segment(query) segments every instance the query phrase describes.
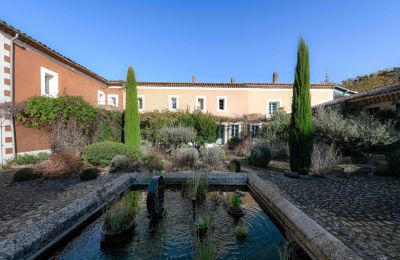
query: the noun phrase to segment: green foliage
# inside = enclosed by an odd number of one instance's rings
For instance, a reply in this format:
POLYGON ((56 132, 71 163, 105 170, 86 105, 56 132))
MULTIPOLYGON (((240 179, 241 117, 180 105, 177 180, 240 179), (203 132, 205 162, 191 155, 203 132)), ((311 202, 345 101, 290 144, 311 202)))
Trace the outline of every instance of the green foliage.
POLYGON ((23 168, 16 171, 13 177, 13 182, 19 182, 31 180, 38 178, 39 178, 42 176, 40 172, 38 172, 31 168, 23 168))
POLYGON ((110 172, 122 172, 129 168, 129 161, 127 156, 123 155, 117 155, 111 160, 110 165, 110 172))
POLYGON ((259 167, 267 167, 271 159, 271 151, 269 147, 265 145, 255 145, 251 150, 251 152, 249 158, 249 162, 253 165, 259 167))
POLYGON ((7 165, 16 164, 20 165, 35 164, 42 161, 47 159, 49 156, 49 154, 48 153, 40 152, 41 153, 34 154, 30 154, 16 155, 18 156, 14 159, 7 161, 7 165))
POLYGON ((155 154, 151 154, 142 157, 142 163, 147 171, 150 173, 161 173, 164 167, 164 163, 161 157, 155 154))
POLYGON ((125 136, 124 140, 129 152, 135 157, 139 158, 141 153, 140 149, 141 145, 140 124, 140 115, 138 109, 137 88, 137 84, 134 71, 131 65, 128 69, 126 84, 126 102, 125 119, 124 132, 125 136))
POLYGON ((199 217, 195 223, 197 229, 206 229, 211 225, 212 221, 209 217, 199 217))
POLYGON ((28 100, 22 113, 16 116, 18 120, 27 127, 49 129, 55 122, 60 120, 66 124, 70 118, 75 118, 80 128, 87 133, 91 132, 94 125, 96 124, 98 115, 96 109, 88 104, 82 97, 65 95, 55 98, 40 96, 33 97, 28 100))
POLYGON ((232 160, 228 165, 228 170, 232 172, 240 172, 241 170, 241 166, 240 162, 236 160, 232 160))
POLYGON ((113 142, 105 141, 107 142, 100 142, 89 145, 86 147, 83 153, 83 158, 89 162, 96 165, 101 165, 105 166, 110 164, 111 160, 117 155, 123 155, 128 156, 128 150, 125 144, 113 142))
POLYGON ((290 158, 289 158, 291 170, 297 172, 304 174, 308 173, 311 163, 311 157, 313 146, 313 138, 314 132, 313 127, 311 103, 310 92, 310 69, 308 48, 303 38, 300 38, 299 43, 297 57, 297 64, 295 74, 295 79, 293 89, 293 96, 292 107, 291 122, 289 132, 289 142, 290 158))
POLYGON ((127 227, 133 220, 133 216, 139 212, 139 208, 140 194, 136 191, 132 191, 125 195, 121 200, 115 207, 111 209, 106 211, 105 218, 105 226, 106 230, 114 232, 120 231, 127 227))
POLYGON ((213 260, 217 259, 217 250, 214 244, 213 244, 207 239, 202 238, 204 239, 199 239, 196 244, 196 252, 195 259, 198 260, 213 260))
POLYGON ((237 239, 242 240, 247 238, 248 236, 249 230, 247 226, 242 223, 241 223, 234 228, 234 233, 237 239))
POLYGON ((272 117, 272 118, 265 123, 261 129, 261 131, 260 136, 264 139, 268 141, 274 140, 278 138, 287 141, 289 136, 288 133, 289 133, 290 121, 290 115, 286 114, 283 110, 278 110, 272 117))
POLYGON ((348 79, 343 81, 342 84, 344 87, 352 90, 359 91, 359 92, 375 88, 392 85, 395 84, 400 83, 400 69, 398 66, 397 68, 393 68, 385 70, 380 71, 366 75, 359 76, 353 79, 348 79))
POLYGON ((242 208, 241 206, 242 202, 240 194, 234 193, 231 198, 229 202, 229 205, 232 211, 235 212, 242 212, 242 208))
POLYGON ((99 122, 98 127, 99 127, 97 135, 95 139, 96 142, 110 141, 117 142, 122 142, 123 117, 123 113, 117 110, 98 109, 98 120, 99 122))
POLYGON ((206 177, 202 176, 198 179, 196 194, 196 199, 200 201, 201 201, 205 200, 207 192, 207 181, 206 177))
POLYGON ((399 168, 400 162, 400 149, 398 149, 390 154, 389 159, 388 167, 389 173, 395 175, 400 176, 400 172, 399 168))
POLYGON ((187 144, 186 145, 190 142, 194 142, 196 137, 196 133, 194 129, 190 127, 177 126, 173 126, 171 127, 165 127, 161 129, 159 133, 160 137, 160 141, 163 145, 165 147, 168 149, 173 149, 177 148, 183 144, 187 144))
POLYGON ((82 171, 79 176, 81 181, 89 181, 97 178, 100 172, 97 168, 89 168, 82 171))
POLYGON ((215 119, 211 114, 207 113, 203 113, 200 111, 196 111, 192 113, 187 112, 181 113, 178 117, 177 124, 182 126, 191 127, 196 130, 197 134, 195 141, 197 145, 203 145, 206 143, 213 143, 217 140, 217 135, 218 125, 215 119))

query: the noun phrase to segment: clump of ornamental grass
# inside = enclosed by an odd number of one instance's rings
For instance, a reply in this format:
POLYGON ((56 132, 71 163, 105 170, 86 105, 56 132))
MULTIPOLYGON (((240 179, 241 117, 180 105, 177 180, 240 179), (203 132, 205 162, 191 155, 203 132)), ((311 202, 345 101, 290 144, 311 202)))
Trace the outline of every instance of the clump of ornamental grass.
POLYGON ((235 227, 234 232, 235 235, 238 240, 243 240, 247 238, 248 236, 249 230, 247 226, 242 223, 235 227))
POLYGON ((207 229, 212 223, 212 222, 211 218, 207 217, 199 217, 196 222, 195 225, 197 229, 207 229))
POLYGON ((241 206, 242 202, 241 197, 239 194, 235 193, 235 195, 234 193, 230 199, 229 204, 229 205, 232 211, 236 213, 240 213, 242 212, 242 208, 241 206))
POLYGON ((212 260, 217 259, 217 251, 216 246, 208 241, 208 239, 204 238, 203 239, 199 239, 196 244, 196 252, 195 259, 198 260, 212 260))
POLYGON ((197 186, 196 195, 196 199, 201 201, 205 200, 207 191, 207 181, 206 177, 202 176, 201 177, 197 179, 197 186))
POLYGON ((105 219, 105 229, 112 232, 117 232, 122 230, 132 224, 133 219, 135 215, 139 212, 139 207, 140 193, 137 191, 132 191, 125 195, 117 205, 106 212, 105 219))

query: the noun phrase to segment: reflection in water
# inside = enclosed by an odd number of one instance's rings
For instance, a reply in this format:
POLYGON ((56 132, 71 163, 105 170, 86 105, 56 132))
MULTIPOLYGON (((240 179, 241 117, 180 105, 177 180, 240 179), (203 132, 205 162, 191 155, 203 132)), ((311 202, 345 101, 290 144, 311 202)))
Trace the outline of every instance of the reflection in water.
MULTIPOLYGON (((136 220, 137 226, 135 233, 131 240, 117 248, 105 251, 100 250, 100 233, 103 217, 98 219, 85 229, 82 233, 63 248, 57 255, 59 259, 189 259, 193 259, 196 243, 195 239, 196 235, 192 213, 192 203, 190 199, 181 197, 181 192, 168 190, 165 194, 166 215, 156 223, 150 223, 146 207, 146 192, 142 192, 141 208, 136 220)), ((212 217, 213 224, 209 231, 209 239, 218 248, 218 259, 279 259, 279 249, 285 240, 278 229, 263 211, 259 207, 249 193, 245 192, 243 204, 246 215, 241 219, 249 228, 249 235, 247 240, 238 242, 234 234, 234 227, 237 223, 227 212, 223 205, 214 205, 209 199, 200 205, 196 205, 196 217, 203 216, 212 217)), ((226 197, 231 194, 223 192, 226 197)))

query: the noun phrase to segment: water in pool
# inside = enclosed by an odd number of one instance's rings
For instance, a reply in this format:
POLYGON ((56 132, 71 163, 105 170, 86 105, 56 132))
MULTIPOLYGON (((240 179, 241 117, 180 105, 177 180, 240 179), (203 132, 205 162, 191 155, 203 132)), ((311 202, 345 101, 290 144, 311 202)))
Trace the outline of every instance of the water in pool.
MULTIPOLYGON (((51 258, 65 259, 195 259, 197 237, 192 212, 192 202, 187 198, 183 198, 180 191, 172 190, 167 190, 165 194, 165 201, 166 215, 155 225, 151 225, 147 214, 146 201, 147 192, 141 190, 140 212, 136 218, 137 226, 133 237, 122 245, 116 248, 104 250, 100 249, 100 232, 104 216, 99 218, 82 231, 80 235, 71 241, 55 255, 51 258)), ((214 249, 217 259, 279 259, 280 250, 285 242, 285 238, 274 224, 258 205, 248 192, 244 192, 243 205, 245 215, 241 220, 237 221, 229 215, 223 203, 216 205, 211 201, 209 192, 206 201, 196 206, 196 218, 202 216, 211 218, 213 223, 208 232, 207 239, 214 249), (247 240, 241 241, 237 240, 234 234, 234 227, 241 221, 250 228, 247 240)), ((232 192, 221 192, 222 197, 228 197, 232 192)))

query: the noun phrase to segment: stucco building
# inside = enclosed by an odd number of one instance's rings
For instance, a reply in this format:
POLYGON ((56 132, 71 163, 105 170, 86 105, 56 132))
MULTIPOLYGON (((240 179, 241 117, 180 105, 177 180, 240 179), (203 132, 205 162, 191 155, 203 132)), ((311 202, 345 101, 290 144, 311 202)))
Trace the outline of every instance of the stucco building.
MULTIPOLYGON (((125 106, 125 92, 123 87, 124 81, 110 81, 84 67, 4 22, 0 20, 0 103, 11 102, 17 103, 25 101, 31 97, 41 95, 53 97, 61 95, 79 95, 92 105, 123 110, 125 106)), ((292 90, 292 84, 283 84, 277 83, 277 75, 275 73, 273 83, 237 83, 233 81, 226 83, 198 83, 193 77, 192 82, 138 82, 138 100, 141 112, 167 109, 173 111, 184 109, 192 110, 197 109, 220 116, 235 118, 240 118, 247 114, 259 114, 266 117, 270 116, 280 107, 290 113, 292 90)), ((0 143, 1 163, 21 153, 43 151, 47 151, 50 146, 48 135, 38 130, 24 127, 3 111, 0 115, 0 143)), ((323 85, 317 84, 311 86, 311 103, 315 105, 332 100, 336 97, 353 93, 336 85, 323 85)), ((237 122, 222 125, 220 143, 224 143, 232 136, 239 136, 243 131, 243 126, 237 122)), ((255 122, 255 126, 260 125, 255 122)))

